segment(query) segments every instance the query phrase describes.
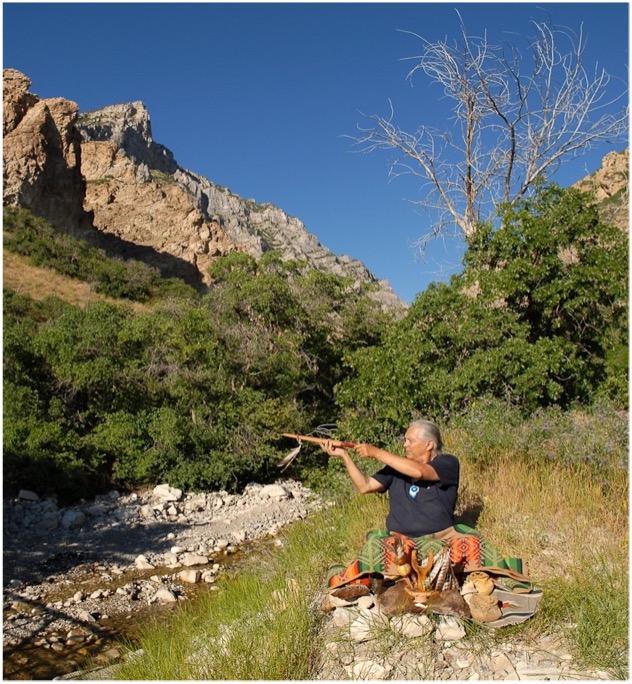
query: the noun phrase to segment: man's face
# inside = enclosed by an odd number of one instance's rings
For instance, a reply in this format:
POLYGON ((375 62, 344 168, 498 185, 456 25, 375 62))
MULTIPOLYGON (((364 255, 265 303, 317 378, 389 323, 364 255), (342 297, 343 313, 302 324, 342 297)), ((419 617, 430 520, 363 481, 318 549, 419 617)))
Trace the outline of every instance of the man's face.
POLYGON ((406 457, 414 460, 418 460, 426 457, 430 450, 431 440, 424 440, 417 427, 410 427, 405 434, 404 447, 406 457))

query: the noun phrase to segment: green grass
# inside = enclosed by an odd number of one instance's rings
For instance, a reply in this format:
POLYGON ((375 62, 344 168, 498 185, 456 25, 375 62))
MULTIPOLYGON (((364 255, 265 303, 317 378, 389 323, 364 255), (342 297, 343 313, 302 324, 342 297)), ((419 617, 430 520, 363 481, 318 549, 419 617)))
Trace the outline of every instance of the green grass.
POLYGON ((543 585, 547 600, 543 607, 542 620, 551 622, 551 629, 564 622, 573 626, 566 634, 580 663, 587 667, 602 669, 610 673, 613 679, 627 680, 628 676, 628 611, 629 597, 627 568, 612 564, 611 559, 598 555, 593 555, 586 558, 580 566, 571 568, 567 576, 552 578, 543 585))
MULTIPOLYGON (((606 670, 613 679, 628 678, 628 481, 623 450, 626 440, 619 435, 610 441, 609 461, 600 451, 598 459, 572 458, 565 450, 575 448, 582 455, 587 435, 608 435, 621 428, 618 415, 595 411, 561 417, 556 413, 524 423, 519 431, 522 438, 514 450, 496 434, 494 443, 503 445, 491 462, 464 449, 475 440, 460 427, 445 431, 446 448, 462 458, 462 484, 458 513, 463 516, 478 508, 477 528, 499 551, 527 559, 532 580, 545 591, 538 615, 523 624, 491 632, 471 624, 465 641, 469 650, 481 653, 508 641, 536 643, 546 633, 563 638, 581 668, 606 670), (537 443, 530 456, 525 456, 525 444, 537 434, 541 437, 546 422, 549 449, 536 457, 537 443), (557 448, 565 452, 565 458, 551 459, 557 448)), ((382 527, 386 511, 385 497, 354 495, 294 525, 285 533, 283 549, 251 559, 251 566, 237 576, 223 580, 220 592, 210 592, 205 598, 174 613, 168 624, 147 624, 141 639, 145 655, 121 666, 116 679, 261 679, 311 679, 316 676, 323 639, 320 629, 324 616, 317 605, 329 565, 351 561, 361 547, 367 530, 382 527)), ((409 648, 390 633, 374 646, 388 650, 409 648)), ((507 420, 496 432, 518 429, 507 420)), ((432 669, 421 666, 420 675, 427 679, 432 669)))
POLYGON ((142 639, 143 657, 124 664, 116 676, 121 679, 238 679, 244 680, 309 679, 317 662, 321 647, 319 628, 323 615, 317 604, 317 595, 325 585, 327 567, 342 560, 351 559, 363 542, 367 529, 382 526, 385 513, 383 501, 368 497, 354 497, 339 507, 325 509, 305 521, 294 524, 283 536, 284 547, 252 560, 250 568, 220 583, 220 591, 213 592, 174 614, 168 626, 155 621, 145 627, 142 639))

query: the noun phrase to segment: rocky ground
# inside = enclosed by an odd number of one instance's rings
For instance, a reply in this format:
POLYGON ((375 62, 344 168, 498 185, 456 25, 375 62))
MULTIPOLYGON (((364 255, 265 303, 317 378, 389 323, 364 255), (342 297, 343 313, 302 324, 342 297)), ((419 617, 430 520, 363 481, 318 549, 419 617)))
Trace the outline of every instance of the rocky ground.
MULTIPOLYGON (((277 545, 276 532, 288 523, 305 517, 322 505, 318 498, 295 481, 283 481, 273 485, 250 484, 240 496, 219 492, 189 495, 163 484, 145 493, 120 494, 113 492, 70 508, 58 508, 54 501, 42 500, 29 490, 4 503, 4 679, 34 679, 73 678, 72 671, 92 667, 91 679, 116 679, 109 663, 116 663, 122 656, 120 637, 134 638, 134 626, 145 616, 170 609, 201 591, 214 591, 216 578, 259 544, 277 545)), ((462 622, 452 615, 437 615, 432 619, 422 614, 389 615, 377 597, 371 593, 348 600, 327 593, 315 598, 315 607, 326 612, 318 679, 325 680, 369 679, 516 680, 611 680, 607 672, 580 670, 563 642, 563 635, 540 637, 535 641, 497 638, 490 649, 466 639, 462 622)))
POLYGON ((134 636, 135 618, 161 610, 166 610, 200 591, 213 591, 216 577, 239 558, 254 540, 272 539, 282 526, 304 517, 322 505, 311 492, 292 480, 270 485, 249 484, 240 496, 222 492, 188 494, 164 484, 144 493, 120 494, 116 491, 69 508, 59 508, 53 500, 42 500, 33 492, 22 490, 17 498, 3 501, 3 589, 4 679, 48 679, 68 673, 89 658, 101 663, 120 658, 117 637, 134 636))
POLYGON ((453 615, 435 615, 434 620, 423 614, 387 615, 374 595, 370 594, 349 603, 338 599, 325 628, 325 647, 323 651, 319 678, 323 680, 511 680, 535 680, 539 681, 566 680, 608 680, 612 678, 606 671, 587 671, 579 668, 564 643, 563 636, 541 636, 535 641, 499 638, 492 646, 471 639, 465 640, 466 631, 462 622, 453 615))

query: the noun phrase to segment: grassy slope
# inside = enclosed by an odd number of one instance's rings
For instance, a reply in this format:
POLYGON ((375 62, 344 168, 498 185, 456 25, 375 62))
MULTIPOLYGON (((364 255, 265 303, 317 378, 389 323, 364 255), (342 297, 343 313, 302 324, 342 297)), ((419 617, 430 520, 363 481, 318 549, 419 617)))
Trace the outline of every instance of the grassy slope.
POLYGON ((115 300, 95 292, 92 285, 86 282, 68 277, 61 274, 53 269, 33 266, 28 258, 3 249, 3 285, 10 287, 19 293, 27 295, 36 300, 42 300, 50 296, 57 297, 74 305, 82 307, 94 301, 106 301, 118 303, 123 302, 137 310, 144 309, 143 305, 125 300, 115 300))

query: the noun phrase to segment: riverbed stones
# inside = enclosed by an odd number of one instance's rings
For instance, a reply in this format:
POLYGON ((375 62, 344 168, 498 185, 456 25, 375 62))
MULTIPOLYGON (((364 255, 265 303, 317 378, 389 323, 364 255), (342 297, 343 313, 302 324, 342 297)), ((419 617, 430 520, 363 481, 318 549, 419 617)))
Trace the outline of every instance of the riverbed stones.
POLYGON ((149 562, 145 555, 141 554, 137 556, 134 562, 137 569, 144 570, 150 569, 154 569, 156 567, 151 563, 149 562))
POLYGON ((18 494, 18 499, 24 501, 30 501, 39 502, 40 498, 38 494, 34 492, 29 490, 21 489, 18 494))
POLYGON ((178 600, 174 592, 173 592, 168 589, 163 587, 163 588, 158 589, 153 598, 156 601, 166 604, 170 603, 174 603, 178 600))
POLYGON ((185 553, 181 561, 182 565, 189 567, 199 565, 204 565, 208 563, 209 559, 205 556, 199 554, 191 553, 185 553))
POLYGON ((178 573, 177 576, 180 580, 189 584, 196 584, 200 582, 202 577, 201 571, 193 569, 187 569, 189 570, 184 570, 178 573))
POLYGON ((86 515, 82 511, 68 510, 63 515, 61 519, 61 526, 68 530, 79 530, 86 523, 86 515))
MULTIPOLYGON (((323 503, 300 483, 284 480, 277 483, 285 491, 276 497, 260 494, 266 486, 255 483, 247 486, 241 494, 214 492, 182 493, 167 484, 143 492, 121 493, 113 491, 62 509, 52 498, 42 499, 39 494, 24 488, 20 497, 3 500, 5 602, 3 635, 5 646, 15 652, 57 628, 63 634, 79 622, 88 625, 102 624, 107 618, 127 617, 134 622, 138 613, 162 604, 156 596, 157 590, 164 589, 172 595, 162 597, 175 604, 190 597, 199 590, 218 591, 216 581, 220 566, 217 561, 237 551, 237 544, 258 540, 321 507, 323 503), (11 607, 8 592, 25 593, 24 602, 29 607, 18 612, 11 607), (173 573, 177 568, 202 572, 195 586, 173 573), (181 564, 185 554, 199 562, 199 567, 181 564), (162 576, 162 587, 148 578, 149 574, 162 576), (82 515, 86 518, 80 528, 70 520, 80 521, 82 515), (70 512, 65 527, 60 522, 70 512), (177 547, 178 554, 171 554, 170 547, 177 547), (79 590, 85 596, 79 601, 79 590)), ((60 664, 67 661, 62 649, 60 664)), ((64 648, 63 639, 57 642, 64 648)))
POLYGON ((152 492, 154 496, 158 498, 160 501, 165 502, 180 501, 183 494, 182 490, 172 487, 167 484, 161 484, 154 487, 152 492))
POLYGON ((278 501, 281 501, 288 498, 291 498, 292 495, 290 491, 283 486, 278 484, 270 484, 272 485, 267 485, 262 488, 260 493, 261 497, 274 499, 278 501))

